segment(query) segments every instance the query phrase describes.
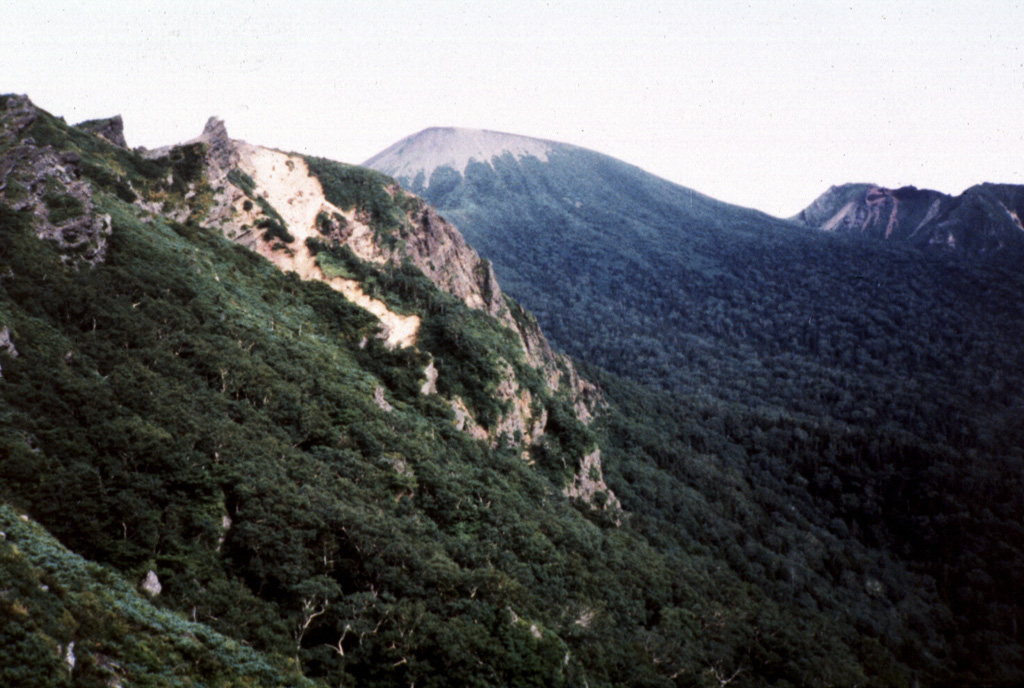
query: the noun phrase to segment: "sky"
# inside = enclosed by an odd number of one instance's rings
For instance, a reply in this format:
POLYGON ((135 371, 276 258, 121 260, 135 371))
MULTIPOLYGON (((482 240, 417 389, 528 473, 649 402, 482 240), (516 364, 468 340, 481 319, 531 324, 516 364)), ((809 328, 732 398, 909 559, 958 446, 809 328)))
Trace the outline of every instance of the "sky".
POLYGON ((25 93, 39 106, 71 122, 122 114, 129 146, 158 147, 196 137, 211 114, 225 119, 231 137, 281 149, 358 163, 406 136, 433 125, 481 128, 565 142, 599 151, 721 200, 784 216, 793 216, 833 184, 868 181, 892 188, 909 184, 955 194, 980 181, 1024 184, 1024 1, 876 0, 715 0, 544 2, 357 0, 329 2, 320 0, 199 2, 0 0, 0 93, 25 93))

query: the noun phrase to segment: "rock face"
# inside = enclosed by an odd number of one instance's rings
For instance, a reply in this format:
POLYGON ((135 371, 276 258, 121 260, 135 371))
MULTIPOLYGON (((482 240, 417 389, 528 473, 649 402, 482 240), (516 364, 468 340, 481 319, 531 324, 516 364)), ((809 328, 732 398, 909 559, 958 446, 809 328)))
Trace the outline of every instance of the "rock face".
POLYGON ((564 488, 563 492, 567 497, 582 500, 590 504, 593 508, 620 510, 621 506, 615 494, 609 489, 604 480, 601 462, 600 448, 595 448, 592 452, 583 457, 572 483, 564 488))
POLYGON ((890 189, 868 184, 833 186, 793 219, 800 224, 838 233, 863 236, 906 244, 923 249, 948 251, 979 257, 1017 262, 1024 258, 1024 226, 1020 223, 1024 210, 1024 186, 983 184, 972 187, 955 197, 935 191, 918 189, 912 186, 890 189))
MULTIPOLYGON (((11 338, 9 327, 5 326, 0 329, 0 352, 15 359, 19 354, 11 338)), ((0 367, 0 379, 2 379, 2 367, 0 367)))
POLYGON ((481 259, 466 243, 461 234, 429 205, 423 204, 409 214, 413 229, 401 256, 396 255, 392 260, 407 256, 440 288, 454 295, 472 308, 483 310, 496 317, 501 317, 507 309, 495 276, 489 263, 481 259))
POLYGON ((96 135, 114 145, 127 149, 127 143, 124 137, 123 128, 123 120, 120 115, 116 115, 108 118, 85 121, 74 126, 79 129, 96 135))
POLYGON ((226 178, 229 171, 237 167, 240 159, 238 148, 229 137, 224 121, 216 117, 210 117, 207 122, 201 135, 195 141, 204 143, 208 145, 207 156, 208 168, 212 173, 210 182, 215 184, 226 178))
POLYGON ((8 356, 15 357, 19 355, 17 350, 11 338, 9 327, 5 326, 0 329, 0 352, 6 353, 8 356))
POLYGON ((83 179, 79 156, 75 153, 58 151, 49 146, 39 146, 32 138, 20 136, 40 114, 25 96, 6 97, 0 112, 0 182, 0 199, 14 210, 31 212, 37 236, 56 242, 67 262, 93 264, 103 260, 111 227, 110 217, 96 212, 94 208, 92 186, 83 179))

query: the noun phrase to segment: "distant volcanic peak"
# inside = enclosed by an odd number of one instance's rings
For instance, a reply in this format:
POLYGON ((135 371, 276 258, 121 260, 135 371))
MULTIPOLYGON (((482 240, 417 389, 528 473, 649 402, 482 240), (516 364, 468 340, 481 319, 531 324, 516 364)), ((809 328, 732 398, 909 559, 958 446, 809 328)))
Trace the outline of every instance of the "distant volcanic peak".
POLYGON ((534 157, 547 162, 549 152, 561 144, 533 138, 479 129, 434 127, 405 138, 364 162, 364 166, 373 168, 396 177, 414 177, 421 171, 428 177, 436 169, 449 166, 462 174, 471 160, 489 164, 493 158, 508 154, 515 158, 534 157))

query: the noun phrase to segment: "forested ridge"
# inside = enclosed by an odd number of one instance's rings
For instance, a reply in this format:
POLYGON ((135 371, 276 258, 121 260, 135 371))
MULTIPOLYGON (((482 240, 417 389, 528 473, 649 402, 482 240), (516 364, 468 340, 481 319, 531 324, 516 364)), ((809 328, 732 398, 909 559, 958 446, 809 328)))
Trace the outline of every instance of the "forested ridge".
MULTIPOLYGON (((104 260, 86 266, 57 242, 37 237, 32 214, 0 203, 0 496, 0 682, 23 686, 78 685, 640 686, 1011 685, 1024 677, 1020 631, 1022 548, 1019 404, 1020 353, 1010 340, 1020 317, 1020 278, 954 262, 925 262, 888 249, 863 254, 892 285, 906 277, 926 309, 859 311, 863 291, 841 242, 831 263, 807 246, 742 228, 749 262, 735 264, 712 249, 719 230, 708 229, 694 283, 751 286, 705 317, 707 298, 691 306, 707 322, 689 338, 720 354, 697 384, 645 387, 645 359, 584 368, 605 400, 588 426, 576 417, 565 389, 553 392, 517 352, 514 336, 494 319, 439 290, 415 266, 370 263, 327 241, 315 243, 318 258, 388 304, 423 317, 417 348, 387 348, 375 317, 319 281, 303 281, 204 225, 203 143, 148 161, 45 116, 20 136, 77 155, 98 216, 110 217, 104 260), (512 436, 480 441, 461 430, 445 394, 460 394, 485 423, 507 406, 486 393, 502 383, 496 356, 512 361, 548 421, 543 438, 528 447, 512 436), (581 456, 597 448, 621 511, 567 498, 563 490, 581 456), (799 295, 833 288, 843 295, 813 314, 835 322, 835 339, 811 337, 799 295), (871 341, 912 330, 919 355, 877 352, 871 341), (757 319, 795 303, 776 329, 746 314, 754 297, 770 291, 757 319), (811 280, 802 292, 784 281, 801 248, 811 280), (441 394, 423 392, 424 369, 434 360, 441 394), (859 417, 880 384, 895 396, 859 417), (869 332, 850 361, 843 333, 869 332), (140 209, 134 195, 160 198, 165 214, 140 209), (138 588, 152 570, 162 590, 152 598, 138 588), (828 397, 858 379, 847 402, 828 397), (911 398, 936 406, 898 413, 911 398), (946 357, 970 363, 954 378, 946 357), (775 250, 777 270, 755 262, 775 250), (965 389, 985 375, 987 393, 965 389), (780 373, 758 381, 757 366, 780 373)), ((380 175, 313 161, 333 197, 370 198, 382 218, 392 211, 380 175)))

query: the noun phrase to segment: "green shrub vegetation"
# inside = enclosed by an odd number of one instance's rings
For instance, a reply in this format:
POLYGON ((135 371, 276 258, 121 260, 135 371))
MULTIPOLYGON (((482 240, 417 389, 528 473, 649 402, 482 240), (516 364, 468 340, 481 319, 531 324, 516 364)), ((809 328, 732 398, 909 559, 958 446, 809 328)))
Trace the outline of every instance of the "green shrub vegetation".
MULTIPOLYGON (((562 682, 587 674, 610 682, 625 669, 612 662, 593 672, 591 631, 576 631, 573 610, 599 609, 592 632, 617 633, 618 625, 641 623, 647 591, 632 588, 627 573, 637 556, 661 558, 637 540, 597 528, 558 494, 558 488, 510 448, 489 448, 456 430, 447 403, 415 393, 426 359, 412 351, 387 351, 374 336, 375 320, 321 284, 302 282, 205 229, 162 222, 139 223, 135 210, 111 198, 101 208, 114 218, 109 260, 91 271, 64 268, 50 247, 33 236, 25 218, 3 210, 3 270, 11 272, 0 307, 21 354, 3 361, 3 498, 28 512, 77 553, 112 566, 134 581, 153 567, 165 586, 160 602, 280 659, 296 661, 306 675, 329 683, 402 684, 562 682), (394 411, 385 413, 372 402, 375 387, 383 384, 394 411), (630 558, 605 560, 608 546, 630 558)), ((572 462, 555 436, 546 450, 560 465, 572 462)), ((465 346, 474 346, 473 317, 463 311, 465 346)), ((431 347, 440 367, 444 347, 431 347)))
POLYGON ((44 196, 44 202, 47 207, 49 219, 53 224, 60 224, 70 219, 81 216, 85 209, 83 203, 77 198, 68 194, 61 194, 51 193, 44 196))
POLYGON ((400 188, 391 178, 367 168, 339 163, 322 158, 309 156, 305 158, 311 172, 321 183, 327 201, 344 210, 355 208, 366 216, 366 221, 380 238, 394 237, 395 233, 407 228, 406 212, 418 201, 400 188))
POLYGON ((199 681, 208 686, 314 686, 286 662, 269 663, 265 657, 205 625, 185 620, 181 615, 155 607, 118 574, 69 552, 38 525, 24 520, 9 505, 0 505, 0 581, 3 587, 0 597, 0 681, 6 686, 107 686, 117 683, 144 686, 193 686, 199 681))

